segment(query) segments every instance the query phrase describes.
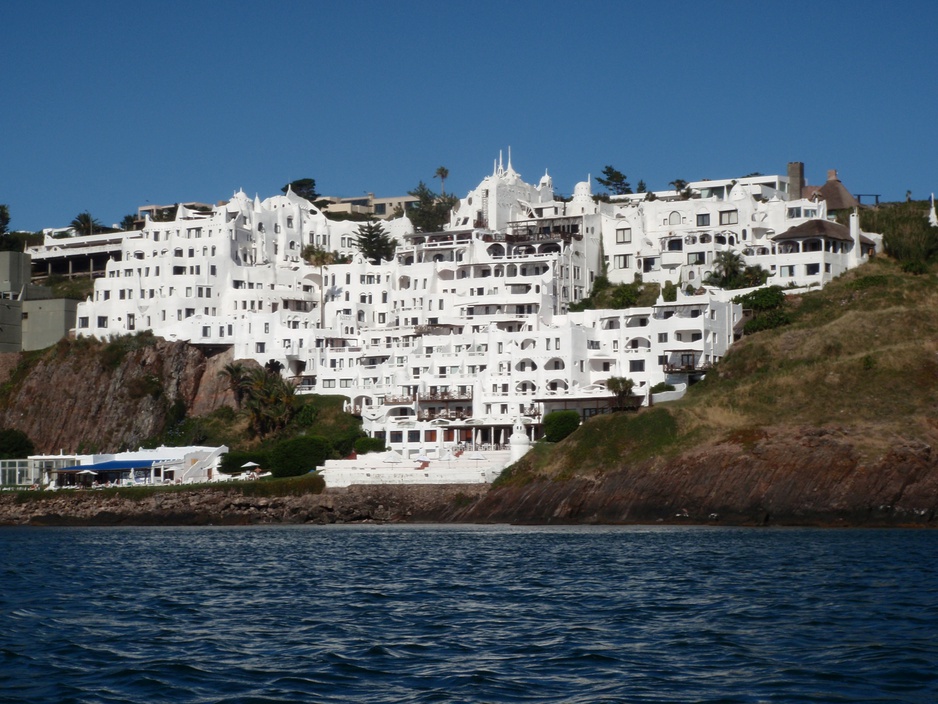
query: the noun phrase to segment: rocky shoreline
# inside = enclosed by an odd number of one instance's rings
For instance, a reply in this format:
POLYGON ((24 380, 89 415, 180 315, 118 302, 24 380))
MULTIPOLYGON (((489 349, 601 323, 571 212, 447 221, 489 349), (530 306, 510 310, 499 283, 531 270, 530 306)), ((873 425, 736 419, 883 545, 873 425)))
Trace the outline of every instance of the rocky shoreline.
POLYGON ((0 525, 209 525, 373 523, 668 524, 938 527, 938 460, 929 445, 919 442, 900 442, 874 461, 862 461, 847 432, 807 429, 794 432, 791 428, 772 432, 749 444, 723 443, 663 461, 655 459, 598 476, 583 476, 562 480, 541 479, 491 488, 487 485, 357 486, 298 496, 247 496, 231 485, 138 495, 89 491, 45 493, 28 492, 0 494, 0 525))
POLYGON ((445 507, 457 508, 477 501, 487 490, 487 485, 466 485, 393 487, 389 486, 357 487, 296 496, 245 496, 235 489, 207 487, 189 491, 159 492, 139 499, 118 492, 80 491, 6 493, 0 497, 0 526, 61 526, 244 525, 273 523, 292 524, 313 524, 420 521, 438 521, 445 507))

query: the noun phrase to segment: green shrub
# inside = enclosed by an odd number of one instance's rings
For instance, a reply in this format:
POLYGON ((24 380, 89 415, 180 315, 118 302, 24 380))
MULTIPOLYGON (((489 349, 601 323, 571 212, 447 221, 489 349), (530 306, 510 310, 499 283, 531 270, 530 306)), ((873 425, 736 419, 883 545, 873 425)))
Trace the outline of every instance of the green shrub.
POLYGON ((771 310, 759 314, 755 316, 745 324, 743 330, 746 335, 779 327, 791 323, 791 318, 787 313, 781 310, 771 310))
POLYGON ((333 446, 326 438, 311 436, 304 436, 280 442, 270 451, 270 469, 275 477, 281 477, 298 476, 314 470, 333 454, 333 446))
POLYGON ((361 437, 356 440, 354 444, 354 449, 357 454, 366 454, 372 452, 384 452, 387 448, 385 441, 379 438, 365 437, 361 437))
POLYGON ((163 390, 162 384, 159 378, 153 374, 147 374, 142 376, 131 379, 126 384, 126 390, 129 397, 133 399, 139 399, 149 395, 153 398, 157 398, 162 394, 163 390))
POLYGON ((320 408, 311 403, 305 403, 295 416, 294 421, 297 426, 303 428, 307 428, 313 426, 319 418, 320 414, 320 408))
POLYGON ((0 428, 0 459, 24 459, 36 452, 33 443, 27 435, 21 431, 15 429, 5 428, 0 428))
POLYGON ((230 423, 236 419, 237 415, 234 409, 229 406, 220 406, 211 413, 210 417, 219 421, 230 423))
POLYGON ((269 465, 269 458, 267 453, 256 451, 251 452, 239 451, 230 451, 223 456, 220 467, 221 472, 227 474, 236 474, 245 471, 243 465, 249 462, 253 462, 263 469, 269 465))
POLYGON ((559 442, 575 431, 580 426, 580 415, 577 411, 569 410, 557 411, 549 413, 545 416, 543 421, 544 437, 549 442, 559 442))
POLYGON ((750 309, 754 311, 759 312, 777 309, 783 307, 786 297, 783 288, 777 285, 764 288, 758 289, 747 294, 735 297, 733 301, 740 304, 746 309, 750 309))
POLYGON ((661 393, 671 391, 676 391, 675 386, 666 382, 660 382, 654 385, 650 390, 652 394, 661 393))
POLYGON ((357 441, 366 436, 359 426, 354 428, 337 434, 331 437, 331 445, 337 455, 341 457, 347 457, 353 450, 357 441))

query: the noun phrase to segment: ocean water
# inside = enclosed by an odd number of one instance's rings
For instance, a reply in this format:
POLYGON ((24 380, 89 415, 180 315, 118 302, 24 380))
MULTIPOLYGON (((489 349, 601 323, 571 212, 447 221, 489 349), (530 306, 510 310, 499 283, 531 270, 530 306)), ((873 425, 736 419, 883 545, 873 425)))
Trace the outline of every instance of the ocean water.
POLYGON ((14 528, 0 530, 0 702, 938 702, 938 531, 599 527, 415 526, 266 526, 211 528, 14 528))

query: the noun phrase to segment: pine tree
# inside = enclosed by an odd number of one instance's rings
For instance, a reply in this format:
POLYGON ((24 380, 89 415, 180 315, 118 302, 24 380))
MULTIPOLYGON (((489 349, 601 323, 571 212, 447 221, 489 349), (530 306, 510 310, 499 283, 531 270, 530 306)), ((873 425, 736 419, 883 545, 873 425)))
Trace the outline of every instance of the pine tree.
POLYGON ((362 254, 374 264, 379 264, 381 260, 392 260, 398 242, 389 236, 380 222, 373 221, 359 225, 357 232, 357 247, 362 254))
POLYGON ((627 180, 627 176, 609 164, 602 169, 603 176, 596 178, 597 182, 606 188, 612 195, 619 195, 630 194, 633 192, 630 184, 627 180))

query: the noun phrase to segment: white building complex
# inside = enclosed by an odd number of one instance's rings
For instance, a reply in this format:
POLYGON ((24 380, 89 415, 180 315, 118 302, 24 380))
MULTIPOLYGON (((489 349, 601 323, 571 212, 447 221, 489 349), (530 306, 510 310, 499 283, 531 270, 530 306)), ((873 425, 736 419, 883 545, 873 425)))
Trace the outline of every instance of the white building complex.
MULTIPOLYGON (((406 458, 432 454, 436 459, 463 448, 508 452, 508 440, 518 419, 532 440, 540 436, 543 415, 557 409, 575 409, 585 417, 609 410, 611 395, 604 382, 614 375, 633 379, 636 393, 648 399, 653 385, 668 381, 679 388, 697 378, 722 357, 738 333, 743 312, 730 293, 704 285, 718 253, 731 249, 771 273, 768 283, 796 287, 820 286, 874 253, 878 240, 861 234, 855 213, 848 228, 831 221, 831 210, 853 205, 835 175, 820 189, 805 188, 801 163, 789 164, 788 174, 690 183, 686 190, 595 199, 589 179, 576 185, 571 199, 557 198, 548 174, 532 186, 499 157, 491 173, 452 210, 449 225, 440 232, 415 232, 406 216, 383 223, 398 245, 393 260, 371 265, 356 249, 357 222, 333 222, 309 202, 290 192, 260 201, 241 192, 206 213, 180 207, 174 222, 146 222, 142 230, 123 233, 119 252, 111 254, 90 298, 78 305, 76 334, 105 338, 150 329, 158 336, 215 349, 232 347, 235 359, 279 360, 302 391, 346 396, 348 410, 362 417, 364 430, 406 458), (571 312, 568 308, 589 295, 596 277, 605 274, 612 283, 643 281, 678 286, 677 300, 640 308, 571 312), (318 267, 304 262, 300 252, 309 244, 352 257, 351 263, 318 267)), ((81 238, 50 239, 30 252, 38 263, 81 250, 81 238)))

